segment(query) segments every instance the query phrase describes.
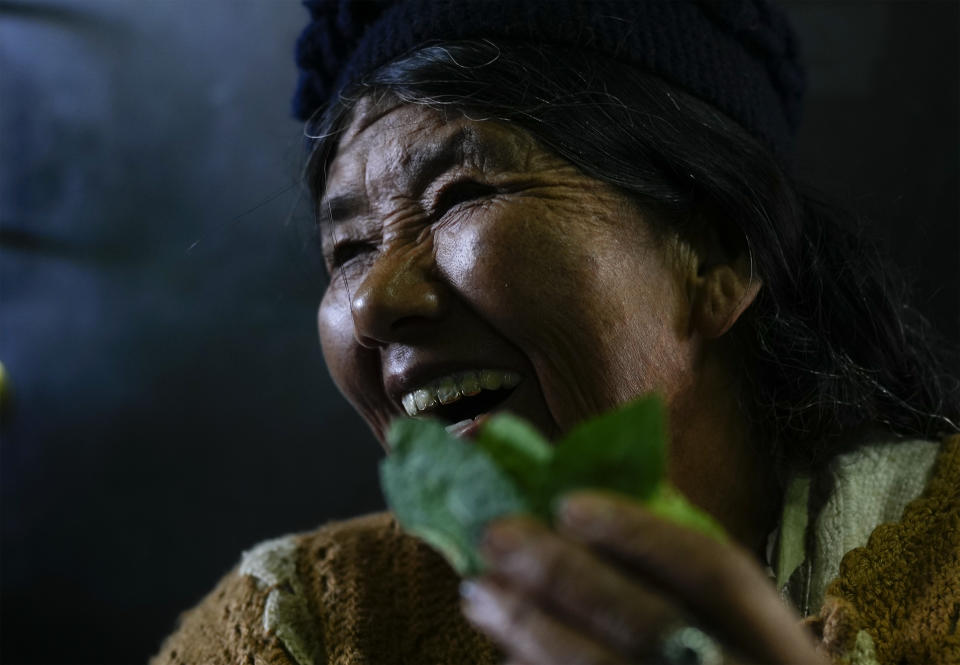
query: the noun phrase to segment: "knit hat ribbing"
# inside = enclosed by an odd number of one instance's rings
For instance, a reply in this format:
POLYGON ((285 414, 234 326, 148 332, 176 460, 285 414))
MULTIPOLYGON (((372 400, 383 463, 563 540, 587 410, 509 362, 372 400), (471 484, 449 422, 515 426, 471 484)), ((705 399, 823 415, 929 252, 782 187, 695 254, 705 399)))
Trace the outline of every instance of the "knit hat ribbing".
POLYGON ((338 93, 378 67, 426 42, 485 38, 579 47, 607 54, 651 72, 721 109, 779 155, 789 155, 799 118, 805 79, 794 34, 784 14, 765 0, 394 0, 303 0, 312 18, 296 44, 296 60, 301 73, 293 103, 294 115, 304 121, 338 93))

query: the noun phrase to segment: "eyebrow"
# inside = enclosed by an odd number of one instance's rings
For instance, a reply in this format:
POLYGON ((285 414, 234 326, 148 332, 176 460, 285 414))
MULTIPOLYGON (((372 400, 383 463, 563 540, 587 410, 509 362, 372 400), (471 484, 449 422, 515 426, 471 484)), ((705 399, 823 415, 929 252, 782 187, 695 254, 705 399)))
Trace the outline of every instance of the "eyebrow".
POLYGON ((325 226, 332 224, 336 225, 354 217, 365 211, 367 207, 366 197, 358 191, 352 191, 322 200, 318 210, 318 225, 325 226))
MULTIPOLYGON (((475 144, 477 138, 474 129, 461 126, 442 140, 439 144, 432 144, 427 147, 414 150, 401 167, 407 172, 407 186, 413 194, 418 195, 435 179, 454 165, 463 161, 466 145, 475 144)), ((357 188, 322 200, 318 209, 318 224, 323 225, 338 225, 367 211, 369 202, 361 189, 357 188)))

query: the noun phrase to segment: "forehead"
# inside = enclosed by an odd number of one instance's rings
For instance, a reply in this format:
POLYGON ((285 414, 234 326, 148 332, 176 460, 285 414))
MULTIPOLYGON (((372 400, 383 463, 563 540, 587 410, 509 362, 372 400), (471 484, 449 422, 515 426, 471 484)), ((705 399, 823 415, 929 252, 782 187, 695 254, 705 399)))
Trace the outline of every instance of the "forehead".
POLYGON ((326 177, 325 197, 343 190, 369 189, 376 184, 411 186, 440 174, 452 165, 470 162, 484 170, 522 170, 528 167, 530 158, 536 153, 542 153, 533 139, 520 130, 495 121, 475 121, 456 111, 441 112, 424 106, 372 100, 364 97, 356 106, 347 127, 343 132, 326 177))
POLYGON ((394 136, 433 129, 443 124, 446 119, 440 112, 430 108, 401 102, 390 96, 378 98, 367 96, 360 99, 352 109, 347 126, 342 133, 338 148, 338 155, 354 150, 357 146, 394 136))

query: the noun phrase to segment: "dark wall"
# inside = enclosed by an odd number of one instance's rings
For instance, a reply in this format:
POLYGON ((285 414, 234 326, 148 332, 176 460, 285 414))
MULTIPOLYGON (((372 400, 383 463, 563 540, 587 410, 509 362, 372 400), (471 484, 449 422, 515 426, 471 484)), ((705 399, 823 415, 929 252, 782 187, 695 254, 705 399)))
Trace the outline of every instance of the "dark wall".
POLYGON ((2 478, 2 657, 5 662, 142 662, 172 628, 177 612, 195 603, 250 545, 261 539, 380 507, 375 471, 378 447, 326 376, 313 323, 322 285, 305 207, 297 208, 302 129, 287 114, 293 83, 292 44, 307 12, 297 2, 212 0, 60 0, 0 5, 0 127, 3 155, 0 182, 0 358, 9 373, 13 400, 3 419, 0 446, 2 478))
POLYGON ((809 100, 799 138, 800 175, 864 216, 893 259, 913 277, 915 301, 955 347, 960 339, 960 140, 960 39, 960 3, 953 1, 850 2, 833 0, 817 2, 800 1, 786 4, 802 38, 810 73, 809 100))
MULTIPOLYGON (((376 444, 327 379, 316 341, 314 317, 323 284, 305 206, 296 185, 302 145, 300 129, 286 114, 293 83, 292 44, 306 14, 295 1, 179 0, 68 0, 0 2, 0 355, 12 387, 0 421, 2 552, 0 559, 0 660, 9 663, 115 663, 144 661, 173 626, 177 613, 195 603, 256 541, 380 507, 376 444)), ((952 341, 960 340, 960 230, 958 226, 958 5, 952 2, 798 2, 787 5, 805 38, 811 72, 810 100, 801 139, 801 174, 868 214, 897 261, 915 274, 919 305, 952 341)))

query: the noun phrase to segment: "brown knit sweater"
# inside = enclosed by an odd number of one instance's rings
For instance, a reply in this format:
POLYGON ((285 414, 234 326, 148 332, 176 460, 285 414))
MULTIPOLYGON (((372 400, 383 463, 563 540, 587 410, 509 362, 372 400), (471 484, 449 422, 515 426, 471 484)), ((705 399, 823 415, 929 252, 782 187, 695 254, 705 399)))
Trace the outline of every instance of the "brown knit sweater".
MULTIPOLYGON (((443 560, 417 541, 401 533, 389 514, 383 513, 328 525, 316 531, 270 541, 244 554, 244 558, 197 607, 181 615, 177 631, 167 639, 150 665, 299 665, 391 663, 496 663, 499 657, 490 643, 470 628, 460 614, 456 576, 443 560)), ((866 546, 852 550, 843 558, 839 577, 830 585, 820 615, 806 619, 836 663, 846 665, 960 663, 960 632, 956 626, 960 609, 960 435, 945 441, 926 491, 909 505, 899 523, 877 527, 866 546)))
POLYGON ((851 550, 842 558, 839 576, 828 586, 820 614, 805 620, 820 637, 823 645, 836 664, 848 665, 900 664, 935 665, 960 664, 960 511, 960 435, 944 440, 931 479, 922 495, 908 505, 900 522, 881 525, 873 531, 866 546, 851 550))
MULTIPOLYGON (((267 543, 267 553, 251 551, 197 607, 181 615, 179 629, 166 640, 159 654, 151 660, 151 665, 272 665, 476 663, 489 665, 499 661, 492 644, 469 627, 459 611, 458 579, 443 559, 418 541, 402 533, 389 513, 380 513, 324 526, 319 530, 267 543), (294 610, 277 610, 281 624, 297 623, 299 639, 283 639, 282 629, 266 627, 265 615, 296 595, 304 603, 286 603, 294 610), (281 569, 289 562, 288 579, 273 579, 265 583, 249 572, 251 559, 268 560, 275 555, 272 568, 281 569)), ((261 572, 260 579, 271 577, 261 572)))

